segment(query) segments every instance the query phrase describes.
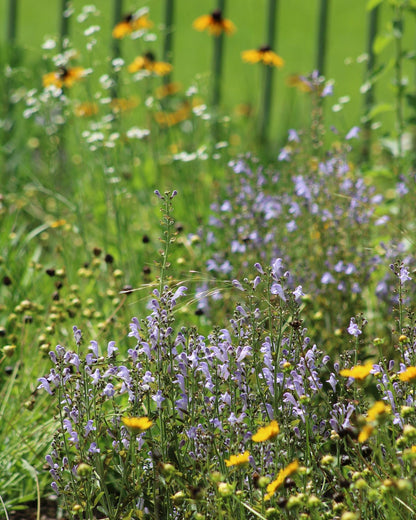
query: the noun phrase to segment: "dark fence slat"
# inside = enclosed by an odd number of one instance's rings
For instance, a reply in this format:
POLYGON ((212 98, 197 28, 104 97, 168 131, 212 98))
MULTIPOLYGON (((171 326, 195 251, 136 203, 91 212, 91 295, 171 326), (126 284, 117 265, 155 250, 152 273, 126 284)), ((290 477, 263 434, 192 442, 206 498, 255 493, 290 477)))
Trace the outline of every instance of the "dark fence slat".
MULTIPOLYGON (((165 0, 165 31, 163 47, 163 61, 167 62, 172 63, 173 57, 173 38, 174 10, 174 0, 165 0)), ((171 74, 168 74, 162 78, 165 84, 169 83, 171 80, 171 74)))
MULTIPOLYGON (((213 62, 212 75, 213 73, 212 84, 212 102, 215 109, 219 106, 221 97, 221 82, 222 70, 223 58, 224 36, 222 31, 218 36, 214 37, 213 62)), ((224 0, 219 0, 217 4, 217 8, 222 13, 223 17, 225 13, 226 1, 224 0)))
MULTIPOLYGON (((272 107, 273 78, 274 72, 274 66, 264 66, 264 80, 262 104, 260 116, 259 132, 260 140, 265 142, 267 139, 268 129, 270 122, 272 107)), ((269 0, 267 8, 266 17, 267 30, 266 35, 266 45, 275 50, 276 40, 276 21, 278 9, 278 0, 269 0)))
POLYGON ((17 32, 18 5, 19 0, 9 0, 8 5, 8 24, 6 32, 10 45, 14 45, 16 40, 17 32))
POLYGON ((326 67, 327 42, 328 30, 329 4, 329 0, 320 0, 318 24, 317 48, 316 61, 316 68, 321 75, 325 75, 326 70, 325 65, 326 67))

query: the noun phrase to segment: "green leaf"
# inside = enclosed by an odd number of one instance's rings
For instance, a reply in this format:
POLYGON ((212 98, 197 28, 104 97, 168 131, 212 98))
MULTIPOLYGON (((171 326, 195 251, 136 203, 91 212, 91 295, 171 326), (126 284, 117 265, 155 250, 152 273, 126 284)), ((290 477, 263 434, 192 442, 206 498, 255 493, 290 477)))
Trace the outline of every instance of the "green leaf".
POLYGON ((383 0, 370 0, 367 2, 366 9, 368 11, 370 11, 376 7, 380 4, 381 4, 383 0))
POLYGON ((381 103, 373 107, 370 111, 367 118, 371 120, 380 114, 392 111, 394 110, 394 106, 390 104, 385 103, 381 103))
POLYGON ((375 39, 373 46, 373 50, 375 54, 380 54, 387 46, 393 39, 393 35, 391 34, 386 34, 384 35, 378 35, 375 39))
POLYGON ((94 501, 93 505, 95 508, 104 494, 104 491, 101 491, 97 496, 94 501))

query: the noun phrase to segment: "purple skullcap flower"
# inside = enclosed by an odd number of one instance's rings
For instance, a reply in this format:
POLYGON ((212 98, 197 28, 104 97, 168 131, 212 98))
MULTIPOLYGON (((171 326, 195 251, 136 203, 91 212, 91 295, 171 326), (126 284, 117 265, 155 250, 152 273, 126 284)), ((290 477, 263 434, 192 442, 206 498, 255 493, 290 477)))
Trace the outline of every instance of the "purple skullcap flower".
POLYGON ((91 418, 90 421, 89 419, 84 427, 85 433, 85 437, 87 437, 91 431, 95 431, 96 429, 96 428, 93 423, 93 421, 91 418))
POLYGON ((100 453, 100 449, 97 446, 96 442, 91 442, 90 446, 88 450, 89 453, 93 454, 100 453))
POLYGON ((95 385, 97 385, 100 379, 101 379, 100 370, 97 368, 91 375, 91 377, 93 380, 92 384, 95 385))
POLYGON ((332 83, 329 83, 325 84, 324 88, 321 93, 320 96, 321 97, 325 97, 333 95, 333 85, 332 83))
POLYGON ((162 403, 165 399, 162 394, 161 390, 158 390, 156 394, 152 396, 152 400, 156 402, 157 408, 160 409, 162 405, 162 403))
POLYGON ((326 285, 327 284, 334 283, 335 281, 335 280, 331 273, 327 272, 326 272, 322 275, 321 282, 321 283, 326 285))
POLYGON ((256 262, 254 265, 254 266, 260 274, 264 275, 264 272, 262 267, 260 263, 256 262))
POLYGON ((278 160, 281 161, 289 161, 291 157, 291 152, 290 148, 286 147, 282 148, 278 156, 278 160))
POLYGON ((351 317, 349 326, 347 330, 349 334, 356 337, 363 333, 362 332, 358 327, 357 323, 355 322, 355 318, 352 318, 351 317))
POLYGON ((286 299, 283 288, 282 287, 280 283, 274 282, 271 287, 270 289, 270 293, 276 295, 276 294, 284 301, 286 301, 286 299))
POLYGON ((104 389, 101 395, 105 395, 108 397, 112 397, 115 395, 115 391, 114 387, 112 383, 108 383, 104 389))
POLYGON ((299 143, 300 141, 298 133, 293 129, 289 129, 288 134, 288 141, 291 142, 295 142, 299 143))
POLYGON ((55 493, 58 495, 60 494, 59 491, 57 483, 54 480, 51 484, 51 486, 55 493))
POLYGON ((256 276, 254 280, 253 281, 253 289, 256 289, 259 284, 261 283, 261 279, 260 276, 256 276))
POLYGON ((298 301, 304 294, 302 290, 302 285, 298 285, 295 290, 292 294, 294 295, 296 301, 298 301))
POLYGON ((298 227, 295 220, 292 220, 287 223, 286 224, 286 228, 289 233, 291 233, 298 229, 298 227))
POLYGON ((37 389, 41 389, 42 388, 47 391, 50 395, 53 395, 53 391, 51 390, 49 382, 45 377, 40 377, 42 378, 38 378, 38 382, 39 380, 41 383, 37 388, 37 389))
POLYGON ((159 190, 154 190, 154 194, 160 199, 163 200, 163 196, 161 195, 159 190))
POLYGON ((52 361, 55 365, 57 364, 57 360, 55 352, 51 351, 50 350, 49 355, 52 361))
POLYGON ((354 138, 358 138, 360 130, 361 129, 357 126, 353 126, 349 131, 344 139, 349 140, 354 138))
POLYGON ((409 190, 404 182, 399 182, 396 186, 396 191, 399 196, 403 196, 407 194, 409 191, 409 190))
POLYGON ((401 284, 403 284, 407 281, 413 279, 409 276, 409 272, 407 268, 403 266, 400 269, 399 275, 398 276, 400 280, 401 284))
POLYGON ((185 294, 186 290, 187 292, 187 287, 183 286, 180 286, 173 295, 172 300, 175 301, 180 297, 185 294))
POLYGON ((108 357, 110 357, 118 353, 118 349, 115 345, 115 341, 111 341, 108 343, 107 352, 108 357))
POLYGON ((275 278, 279 278, 282 275, 283 271, 283 261, 281 258, 277 258, 272 264, 271 266, 272 268, 272 274, 273 274, 275 278))
POLYGON ((99 358, 98 345, 97 341, 91 341, 90 343, 90 347, 88 347, 88 350, 91 350, 95 357, 95 358, 99 358))
POLYGON ((236 311, 240 313, 242 316, 246 317, 247 315, 247 313, 244 308, 241 305, 237 305, 239 306, 236 306, 236 311))
POLYGON ((73 326, 73 330, 74 338, 75 340, 77 345, 81 345, 80 344, 82 340, 82 333, 80 329, 79 329, 75 326, 73 326))
POLYGON ((239 290, 244 292, 245 290, 241 284, 238 280, 234 279, 233 281, 232 279, 232 285, 239 290))

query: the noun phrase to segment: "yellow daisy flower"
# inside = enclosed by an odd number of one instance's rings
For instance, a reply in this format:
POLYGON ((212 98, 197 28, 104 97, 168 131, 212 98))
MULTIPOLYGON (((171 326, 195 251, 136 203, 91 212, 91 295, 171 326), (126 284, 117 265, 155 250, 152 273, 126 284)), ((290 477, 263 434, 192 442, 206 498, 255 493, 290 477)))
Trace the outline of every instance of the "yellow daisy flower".
POLYGON ((155 92, 157 99, 162 99, 168 96, 174 95, 180 91, 182 87, 180 83, 178 82, 172 82, 165 85, 161 85, 161 86, 157 88, 155 92))
POLYGON ((370 373, 373 368, 373 364, 370 362, 371 363, 367 363, 364 365, 358 365, 349 369, 344 369, 340 371, 340 375, 344 376, 345 377, 350 377, 357 380, 364 380, 370 373))
POLYGON ((230 20, 223 18, 222 13, 220 9, 217 9, 209 15, 204 15, 197 18, 193 23, 193 28, 199 31, 203 31, 207 30, 211 35, 218 36, 222 34, 223 32, 227 34, 232 34, 236 29, 234 24, 230 20))
POLYGON ((264 500, 270 500, 270 499, 276 491, 284 482, 286 478, 296 472, 299 466, 298 460, 296 460, 291 463, 285 468, 281 469, 276 479, 270 483, 267 487, 267 493, 264 497, 264 500))
POLYGON ((136 57, 134 61, 128 66, 128 70, 131 74, 142 70, 146 70, 155 74, 159 76, 163 76, 170 73, 173 68, 171 64, 164 62, 160 62, 156 61, 154 56, 152 52, 148 52, 142 56, 136 57))
POLYGON ((142 29, 145 29, 153 27, 153 23, 148 19, 148 15, 147 13, 140 16, 135 16, 134 14, 130 13, 123 18, 113 29, 112 36, 117 39, 121 39, 135 31, 142 29))
POLYGON ((413 381, 416 377, 416 367, 414 366, 409 366, 411 367, 407 367, 405 371, 400 373, 399 375, 399 379, 404 382, 408 382, 413 381))
POLYGON ((134 97, 126 98, 115 98, 111 100, 110 106, 113 111, 113 112, 118 113, 128 111, 133 109, 138 106, 140 101, 138 97, 136 96, 132 96, 134 97))
POLYGON ((373 422, 377 420, 380 415, 386 415, 390 413, 391 411, 391 406, 387 405, 382 401, 378 401, 368 410, 366 418, 367 423, 368 422, 373 422))
POLYGON ((233 455, 230 456, 230 459, 226 460, 225 461, 227 467, 236 466, 242 465, 248 463, 250 455, 251 454, 247 451, 246 450, 243 454, 233 455))
POLYGON ((189 104, 185 102, 174 112, 159 112, 154 114, 154 118, 161 127, 170 127, 175 125, 185 120, 189 117, 190 113, 190 108, 189 104))
POLYGON ((372 434, 375 428, 372 425, 368 424, 364 426, 360 433, 358 437, 358 441, 361 443, 365 442, 372 434))
POLYGON ((269 425, 261 428, 252 436, 252 440, 255 442, 263 442, 275 437, 279 434, 280 430, 279 426, 277 422, 278 421, 273 420, 269 425))
POLYGON ((125 426, 132 432, 137 433, 144 431, 150 428, 154 423, 147 417, 122 417, 122 421, 125 426))
POLYGON ((70 68, 62 67, 57 71, 48 73, 43 76, 43 86, 47 87, 52 85, 58 88, 67 87, 72 87, 75 82, 83 78, 85 74, 85 69, 81 67, 76 67, 70 68))
POLYGON ((98 112, 98 107, 97 103, 91 102, 86 102, 78 104, 74 108, 74 112, 77 117, 89 117, 97 114, 98 112))
POLYGON ((273 52, 270 46, 263 46, 256 50, 256 49, 244 51, 241 54, 243 61, 250 63, 258 63, 260 62, 266 65, 273 66, 280 68, 284 66, 284 60, 280 56, 273 52))

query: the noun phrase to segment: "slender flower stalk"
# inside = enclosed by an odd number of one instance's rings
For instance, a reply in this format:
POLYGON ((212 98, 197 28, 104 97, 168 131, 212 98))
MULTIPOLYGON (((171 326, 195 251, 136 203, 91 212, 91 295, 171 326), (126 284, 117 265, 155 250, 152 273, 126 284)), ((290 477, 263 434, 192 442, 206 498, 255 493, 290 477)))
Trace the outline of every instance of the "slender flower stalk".
POLYGON ((329 4, 329 0, 320 0, 319 16, 318 23, 318 34, 317 47, 316 64, 316 68, 321 75, 325 75, 326 56, 327 46, 328 22, 329 4))

